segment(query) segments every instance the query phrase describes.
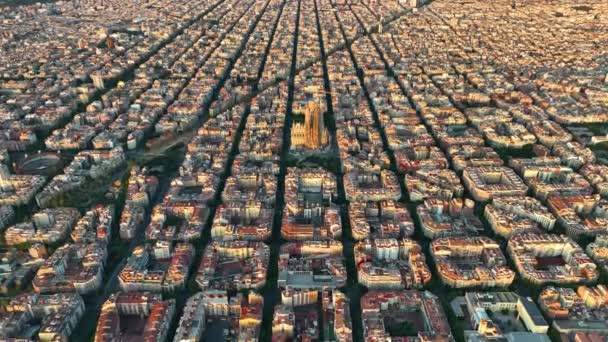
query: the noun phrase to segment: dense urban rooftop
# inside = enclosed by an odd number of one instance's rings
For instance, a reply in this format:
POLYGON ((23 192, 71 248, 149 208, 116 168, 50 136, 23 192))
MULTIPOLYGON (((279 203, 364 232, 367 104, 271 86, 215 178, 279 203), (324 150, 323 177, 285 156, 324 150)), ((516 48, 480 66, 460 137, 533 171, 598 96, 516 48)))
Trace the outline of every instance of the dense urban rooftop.
POLYGON ((541 0, 193 0, 85 0, 63 1, 8 0, 0 5, 0 341, 393 341, 426 342, 478 341, 603 342, 608 340, 608 52, 608 5, 607 1, 541 0))

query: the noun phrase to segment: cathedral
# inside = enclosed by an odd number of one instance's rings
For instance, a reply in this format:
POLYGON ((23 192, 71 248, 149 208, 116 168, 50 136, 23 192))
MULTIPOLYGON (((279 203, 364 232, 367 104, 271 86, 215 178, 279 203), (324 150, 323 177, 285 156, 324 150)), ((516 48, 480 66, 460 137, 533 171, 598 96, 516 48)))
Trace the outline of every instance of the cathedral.
POLYGON ((325 127, 321 107, 317 101, 309 101, 305 109, 305 119, 304 123, 294 123, 291 132, 291 149, 300 149, 304 148, 309 149, 317 149, 322 148, 328 144, 329 140, 329 132, 325 127))

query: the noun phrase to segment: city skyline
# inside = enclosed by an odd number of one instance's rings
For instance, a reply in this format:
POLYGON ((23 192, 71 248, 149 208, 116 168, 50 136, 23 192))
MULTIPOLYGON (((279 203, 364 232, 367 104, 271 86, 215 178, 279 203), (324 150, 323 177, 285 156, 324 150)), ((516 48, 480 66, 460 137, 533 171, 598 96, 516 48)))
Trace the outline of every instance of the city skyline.
POLYGON ((58 1, 8 0, 0 4, 0 341, 208 341, 607 342, 608 336, 608 5, 605 1, 361 0, 98 0, 58 1))

